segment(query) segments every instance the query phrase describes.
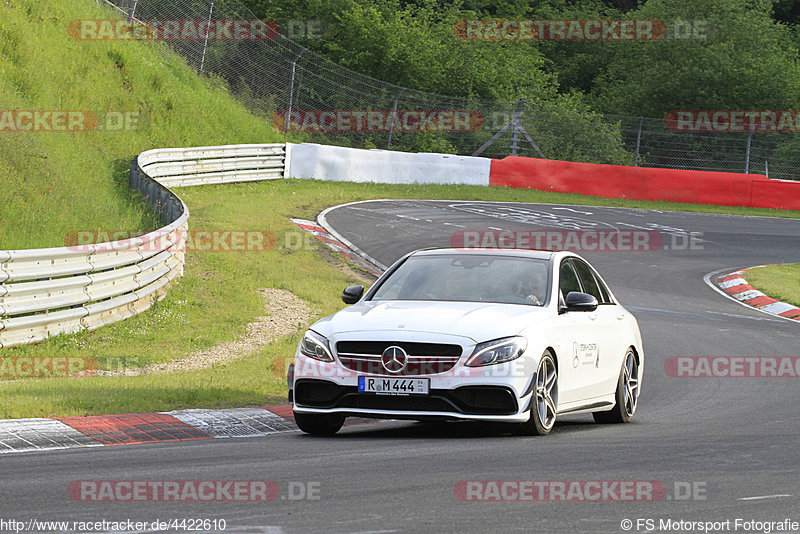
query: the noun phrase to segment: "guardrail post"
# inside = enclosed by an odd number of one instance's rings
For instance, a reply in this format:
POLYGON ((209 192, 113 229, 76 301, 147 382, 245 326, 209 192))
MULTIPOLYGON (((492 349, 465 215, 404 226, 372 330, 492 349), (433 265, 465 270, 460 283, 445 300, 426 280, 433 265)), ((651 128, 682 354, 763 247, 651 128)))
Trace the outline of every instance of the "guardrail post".
POLYGON ((156 193, 157 191, 157 186, 155 182, 151 179, 147 180, 147 184, 146 189, 147 192, 146 197, 147 201, 153 204, 157 201, 156 193))
POLYGON ((172 220, 174 221, 178 219, 183 213, 183 209, 181 201, 176 199, 176 201, 174 204, 174 211, 172 215, 172 220))
POLYGON ((159 191, 159 213, 162 220, 167 224, 166 220, 168 219, 168 206, 169 194, 168 189, 164 188, 159 191))
POLYGON ((139 170, 138 159, 138 155, 131 161, 130 172, 130 184, 131 188, 142 194, 142 176, 139 170))

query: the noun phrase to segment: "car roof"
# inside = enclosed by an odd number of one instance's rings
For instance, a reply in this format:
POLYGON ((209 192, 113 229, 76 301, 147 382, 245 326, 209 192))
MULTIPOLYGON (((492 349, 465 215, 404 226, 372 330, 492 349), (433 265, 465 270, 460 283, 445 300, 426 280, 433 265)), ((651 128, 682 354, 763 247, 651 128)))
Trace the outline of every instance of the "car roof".
POLYGON ((431 249, 425 249, 417 250, 411 254, 415 256, 430 256, 447 254, 448 255, 477 255, 475 254, 521 257, 544 260, 548 260, 559 253, 559 251, 535 250, 526 249, 484 248, 435 248, 431 249))

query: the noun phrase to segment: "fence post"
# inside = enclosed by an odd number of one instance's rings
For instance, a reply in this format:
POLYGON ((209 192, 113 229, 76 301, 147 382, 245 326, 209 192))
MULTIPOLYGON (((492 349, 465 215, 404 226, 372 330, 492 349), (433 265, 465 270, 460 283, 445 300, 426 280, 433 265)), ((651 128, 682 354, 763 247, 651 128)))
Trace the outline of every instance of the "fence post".
POLYGON ((751 128, 747 138, 746 149, 745 160, 746 158, 745 165, 745 174, 749 174, 749 164, 751 148, 751 141, 753 134, 753 128, 751 128))
POLYGON ((521 133, 534 149, 540 157, 544 159, 545 155, 540 148, 527 132, 520 122, 520 114, 526 102, 524 99, 520 99, 517 104, 516 111, 512 113, 512 119, 508 122, 486 142, 476 151, 472 155, 477 157, 493 144, 508 130, 512 128, 512 151, 511 155, 516 155, 518 135, 521 133))
POLYGON ((210 6, 205 34, 200 66, 199 73, 202 74, 204 67, 204 62, 206 54, 208 40, 209 38, 209 33, 214 4, 214 0, 210 0, 210 6))
POLYGON ((516 156, 517 154, 518 143, 519 133, 519 121, 520 113, 523 109, 525 101, 524 99, 519 99, 515 110, 512 116, 513 126, 511 144, 511 156, 516 156))
POLYGON ((296 69, 296 65, 304 53, 306 49, 302 48, 300 52, 294 60, 292 61, 292 65, 290 79, 290 88, 289 97, 288 108, 287 112, 285 116, 285 131, 288 131, 289 129, 290 116, 292 111, 293 105, 293 97, 295 78, 296 69))
POLYGON ((397 94, 393 102, 391 117, 390 129, 389 131, 386 150, 389 150, 391 146, 391 142, 393 133, 393 129, 397 118, 397 109, 399 101, 402 95, 406 88, 402 88, 397 94))
POLYGON ((138 2, 138 0, 134 0, 134 2, 133 6, 129 15, 128 23, 131 24, 134 19, 136 9, 138 2))
POLYGON ((643 117, 640 117, 638 130, 637 133, 636 147, 634 165, 636 168, 638 165, 640 150, 640 145, 642 130, 643 121, 643 117))

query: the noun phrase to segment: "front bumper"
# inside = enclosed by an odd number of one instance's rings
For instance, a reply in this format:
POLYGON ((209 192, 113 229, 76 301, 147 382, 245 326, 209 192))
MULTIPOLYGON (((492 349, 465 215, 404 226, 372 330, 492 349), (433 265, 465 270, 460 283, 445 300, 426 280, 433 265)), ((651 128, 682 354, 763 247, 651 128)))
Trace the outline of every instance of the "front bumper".
POLYGON ((519 408, 516 396, 510 388, 502 386, 462 386, 451 390, 433 389, 426 395, 382 395, 359 393, 356 386, 342 386, 330 381, 314 379, 303 379, 295 381, 294 393, 295 408, 299 411, 317 412, 322 410, 326 413, 343 412, 358 414, 384 414, 394 417, 407 413, 443 416, 447 414, 454 417, 495 416, 512 416, 517 414, 519 408))
MULTIPOLYGON (((505 422, 523 422, 528 420, 532 386, 532 373, 523 371, 522 360, 513 365, 502 364, 485 368, 457 368, 450 372, 437 375, 419 375, 430 380, 430 389, 428 395, 380 395, 358 391, 358 374, 343 368, 338 362, 324 363, 298 355, 294 367, 294 374, 290 392, 290 401, 298 413, 337 414, 375 418, 426 420, 460 419, 505 422)), ((533 362, 526 362, 525 368, 535 367, 533 362)))

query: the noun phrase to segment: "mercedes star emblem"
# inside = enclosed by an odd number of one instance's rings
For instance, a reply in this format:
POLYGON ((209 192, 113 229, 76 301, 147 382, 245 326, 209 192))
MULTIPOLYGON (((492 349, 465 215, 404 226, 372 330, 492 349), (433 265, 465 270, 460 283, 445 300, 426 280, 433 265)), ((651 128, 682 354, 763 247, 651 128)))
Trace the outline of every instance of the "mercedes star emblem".
POLYGON ((408 356, 404 349, 398 346, 390 346, 384 350, 381 356, 381 361, 384 368, 388 373, 397 374, 405 370, 407 363, 408 356))

